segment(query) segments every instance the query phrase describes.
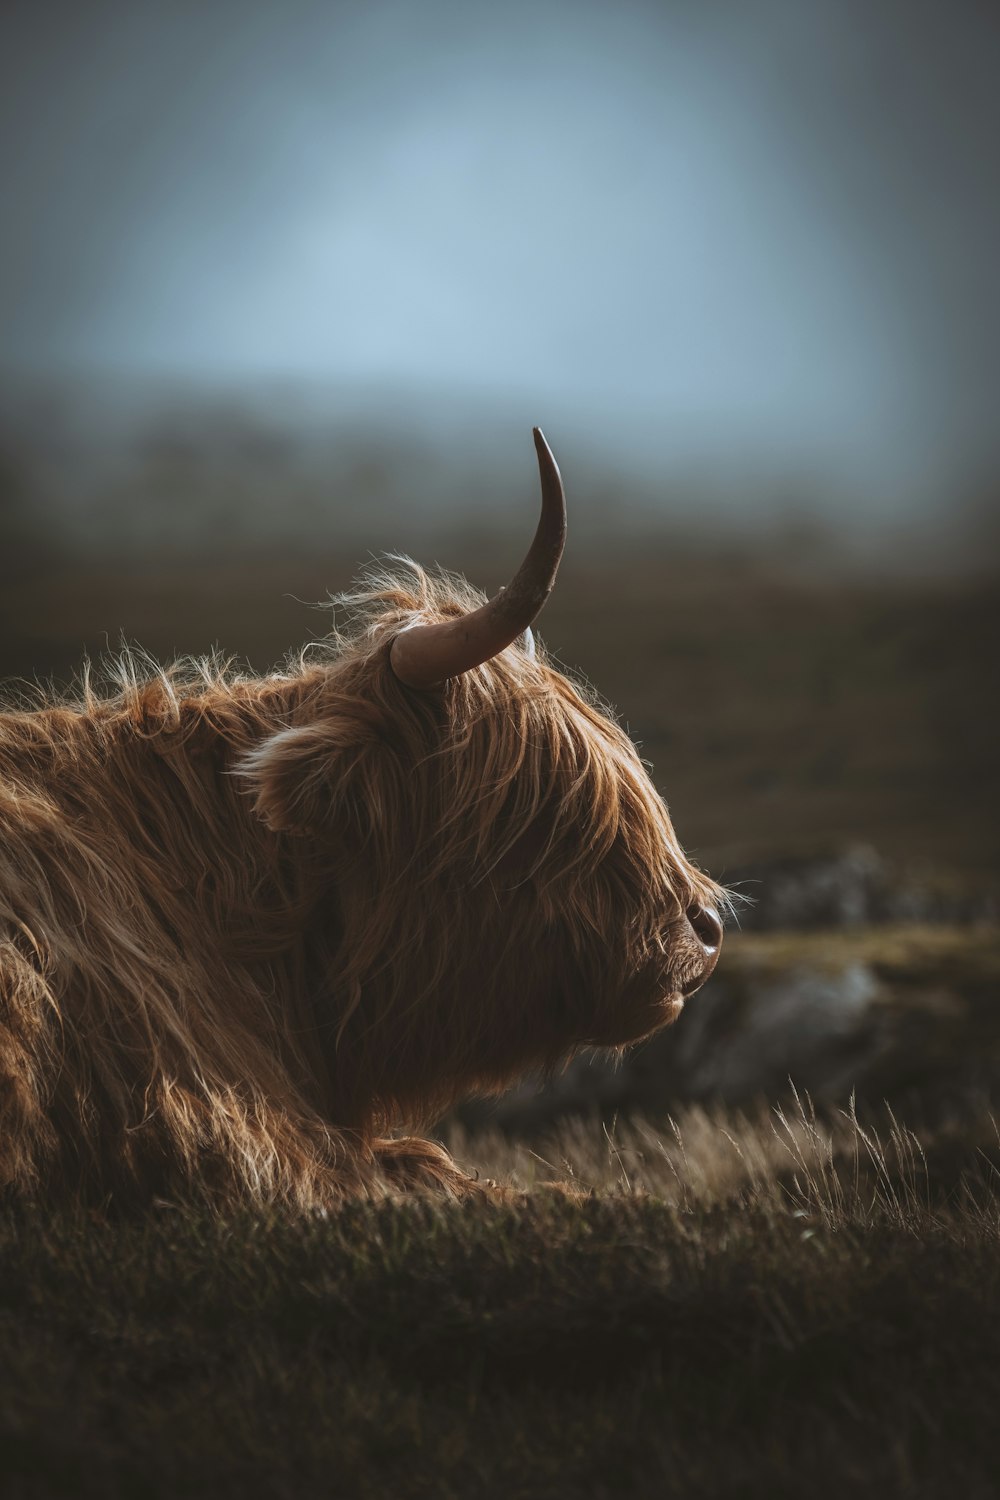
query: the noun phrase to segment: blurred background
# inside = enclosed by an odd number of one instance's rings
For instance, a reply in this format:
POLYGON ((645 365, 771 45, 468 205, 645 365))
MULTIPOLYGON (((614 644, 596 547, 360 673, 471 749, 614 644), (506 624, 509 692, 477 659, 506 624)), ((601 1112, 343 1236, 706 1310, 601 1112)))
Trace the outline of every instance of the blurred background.
POLYGON ((220 645, 264 670, 331 620, 308 605, 345 585, 370 553, 391 549, 455 567, 492 592, 514 569, 534 527, 536 480, 529 427, 543 424, 562 466, 571 505, 570 547, 541 631, 561 660, 597 684, 644 748, 685 843, 708 869, 756 898, 715 984, 669 1057, 718 1051, 710 1023, 764 1017, 748 1076, 708 1070, 699 1096, 769 1088, 790 1071, 835 1094, 904 1045, 885 1017, 922 1015, 922 1058, 976 1058, 977 1078, 1000 1064, 995 1025, 998 724, 995 659, 1000 482, 1000 89, 1000 12, 981 1, 817 0, 507 4, 225 0, 73 5, 7 0, 0 58, 0 673, 67 682, 81 661, 135 641, 161 658, 220 645), (896 967, 886 977, 871 929, 892 926, 896 967), (808 1043, 784 1056, 797 1025, 808 1043))

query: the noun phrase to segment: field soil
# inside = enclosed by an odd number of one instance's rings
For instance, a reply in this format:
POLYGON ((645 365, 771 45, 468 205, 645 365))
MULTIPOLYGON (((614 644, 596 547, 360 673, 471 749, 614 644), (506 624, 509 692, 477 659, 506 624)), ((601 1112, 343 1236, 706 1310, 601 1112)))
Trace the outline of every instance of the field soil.
POLYGON ((499 1157, 491 1164, 511 1182, 506 1202, 358 1204, 332 1217, 294 1222, 255 1218, 224 1220, 166 1209, 137 1222, 63 1221, 42 1212, 0 1219, 0 1467, 5 1495, 454 1497, 692 1495, 992 1497, 996 1492, 995 1414, 1000 1353, 1000 1277, 996 1142, 959 1141, 942 1168, 898 1122, 877 1130, 849 1119, 831 1133, 803 1105, 796 1114, 755 1121, 694 1111, 664 1135, 638 1121, 622 1138, 565 1133, 550 1147, 569 1189, 541 1188, 537 1160, 519 1194, 516 1165, 499 1157))

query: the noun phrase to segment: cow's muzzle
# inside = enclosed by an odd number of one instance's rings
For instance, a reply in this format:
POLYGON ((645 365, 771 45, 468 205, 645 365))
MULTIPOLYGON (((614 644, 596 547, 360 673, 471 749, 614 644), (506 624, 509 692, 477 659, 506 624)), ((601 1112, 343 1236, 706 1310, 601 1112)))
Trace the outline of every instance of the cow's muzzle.
POLYGON ((701 969, 685 981, 681 987, 681 993, 686 997, 696 992, 706 981, 714 970, 722 944, 723 930, 721 919, 714 907, 703 905, 699 902, 694 902, 687 908, 686 917, 696 939, 703 961, 701 969))

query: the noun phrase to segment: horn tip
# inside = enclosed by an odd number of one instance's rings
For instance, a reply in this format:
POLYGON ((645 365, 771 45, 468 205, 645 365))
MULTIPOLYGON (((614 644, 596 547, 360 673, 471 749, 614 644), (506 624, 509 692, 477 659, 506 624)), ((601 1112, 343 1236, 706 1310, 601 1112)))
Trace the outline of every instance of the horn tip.
POLYGON ((554 456, 541 427, 533 426, 532 432, 536 453, 540 461, 547 462, 550 466, 555 467, 556 463, 554 456))

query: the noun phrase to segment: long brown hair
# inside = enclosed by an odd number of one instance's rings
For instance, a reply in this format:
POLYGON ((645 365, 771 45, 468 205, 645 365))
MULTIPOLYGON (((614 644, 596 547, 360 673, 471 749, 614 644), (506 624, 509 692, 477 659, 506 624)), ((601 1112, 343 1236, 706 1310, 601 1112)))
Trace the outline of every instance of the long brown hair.
POLYGON ((18 1191, 126 1201, 202 1192, 217 1200, 314 1206, 414 1182, 457 1188, 462 1179, 438 1147, 390 1133, 429 1120, 467 1093, 500 1088, 530 1066, 553 1067, 583 1044, 625 1044, 671 1017, 651 992, 681 987, 692 959, 682 917, 691 900, 718 901, 718 891, 679 850, 665 807, 630 741, 599 704, 523 641, 428 692, 401 685, 388 662, 392 640, 405 625, 450 619, 483 603, 465 581, 397 559, 370 571, 340 603, 343 627, 266 679, 245 676, 218 662, 181 663, 164 672, 126 657, 110 690, 84 683, 77 698, 0 714, 0 1178, 18 1191))

